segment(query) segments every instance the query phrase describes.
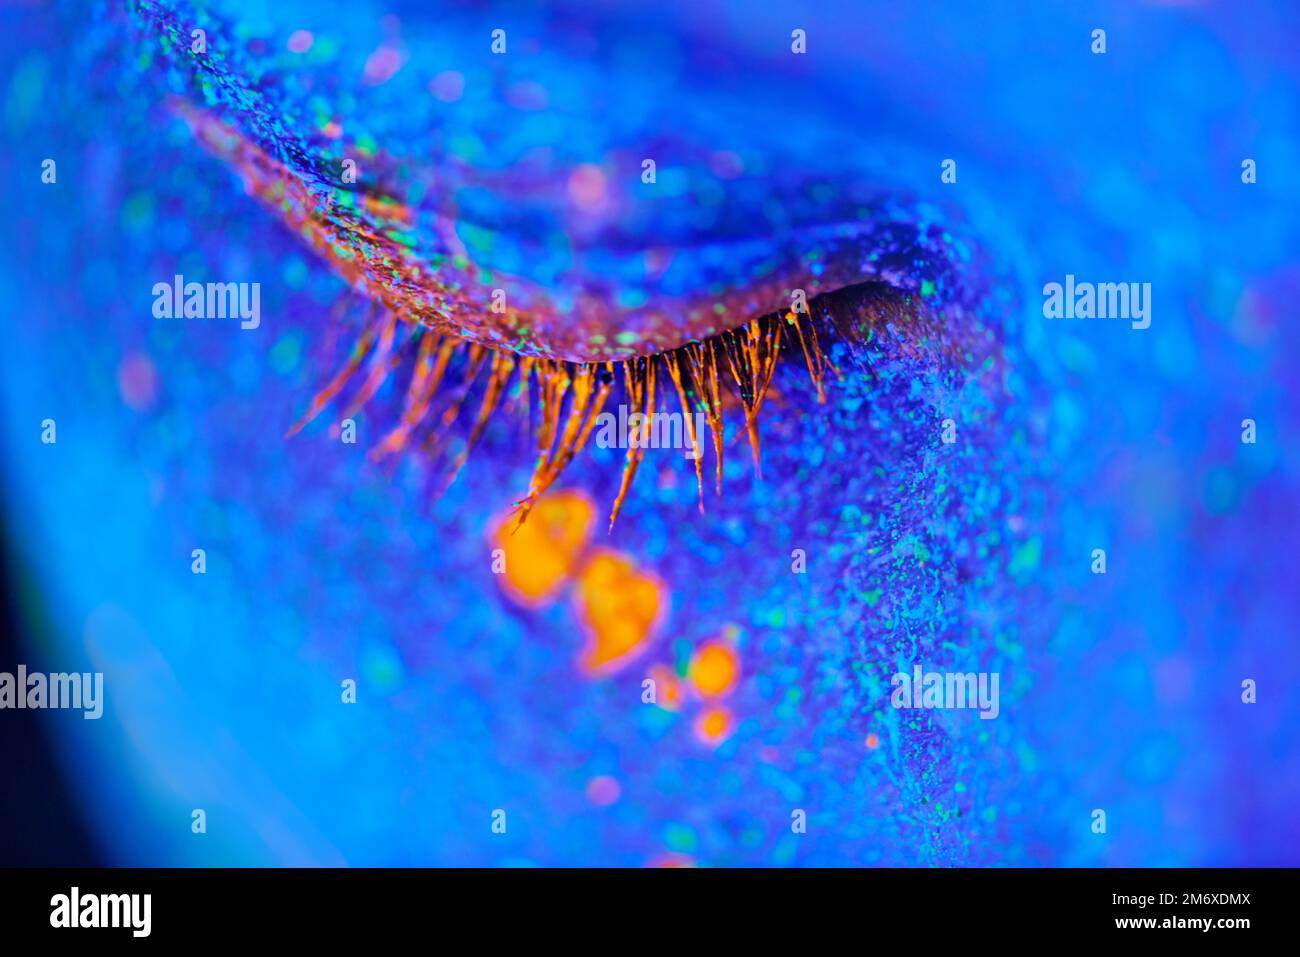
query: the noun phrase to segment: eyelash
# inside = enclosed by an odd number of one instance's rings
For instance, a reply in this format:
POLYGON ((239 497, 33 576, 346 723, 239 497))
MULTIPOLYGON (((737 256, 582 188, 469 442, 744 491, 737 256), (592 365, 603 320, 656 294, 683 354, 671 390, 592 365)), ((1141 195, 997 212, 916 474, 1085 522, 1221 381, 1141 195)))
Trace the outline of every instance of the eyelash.
MULTIPOLYGON (((531 406, 534 377, 541 418, 538 434, 539 455, 527 494, 515 504, 519 524, 583 449, 602 410, 619 383, 635 412, 650 416, 670 385, 680 404, 693 446, 703 448, 703 436, 696 436, 692 412, 702 411, 715 453, 716 493, 721 494, 725 422, 724 405, 739 405, 757 472, 760 468, 758 416, 780 360, 783 338, 797 343, 820 401, 825 401, 824 383, 827 372, 838 373, 824 352, 811 311, 759 317, 734 330, 650 356, 594 363, 516 355, 416 325, 399 341, 398 328, 402 324, 395 313, 372 306, 346 364, 316 394, 307 411, 287 433, 292 437, 330 406, 365 369, 364 377, 349 398, 343 418, 353 416, 372 400, 384 382, 409 356, 412 361, 399 420, 370 453, 374 460, 403 451, 419 431, 426 431, 420 448, 428 455, 457 421, 485 366, 490 369, 465 446, 453 461, 440 491, 445 491, 466 464, 471 451, 514 382, 509 406, 531 406), (460 357, 459 384, 449 403, 435 410, 436 400, 456 359, 460 357), (442 430, 425 427, 439 417, 442 430)), ((632 445, 627 450, 619 492, 611 509, 609 526, 612 530, 644 454, 644 446, 632 445)), ((695 456, 700 512, 704 511, 703 455, 695 456)))

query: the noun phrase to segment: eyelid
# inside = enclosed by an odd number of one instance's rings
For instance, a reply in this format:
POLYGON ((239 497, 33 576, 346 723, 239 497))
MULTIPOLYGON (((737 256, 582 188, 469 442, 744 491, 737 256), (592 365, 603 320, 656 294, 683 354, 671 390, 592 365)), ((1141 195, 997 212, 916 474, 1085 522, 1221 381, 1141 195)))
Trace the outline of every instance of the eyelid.
MULTIPOLYGON (((644 265, 642 282, 621 282, 604 277, 627 269, 573 270, 559 285, 561 298, 534 281, 493 271, 493 263, 471 260, 450 217, 413 208, 388 195, 365 189, 345 194, 353 209, 341 208, 329 198, 343 192, 314 174, 292 169, 272 157, 241 132, 180 98, 170 102, 202 145, 228 163, 242 177, 247 191, 270 208, 352 287, 410 323, 516 355, 581 363, 618 361, 666 352, 742 326, 754 318, 791 308, 797 293, 806 301, 843 287, 870 281, 905 281, 920 257, 935 259, 943 252, 925 244, 917 231, 889 220, 886 206, 875 217, 859 210, 859 219, 800 227, 797 233, 760 240, 738 238, 618 253, 620 267, 644 265), (678 283, 678 295, 657 293, 665 270, 678 269, 696 279, 678 283), (647 300, 642 306, 619 304, 624 297, 647 300)), ((600 253, 606 266, 613 254, 600 253)))

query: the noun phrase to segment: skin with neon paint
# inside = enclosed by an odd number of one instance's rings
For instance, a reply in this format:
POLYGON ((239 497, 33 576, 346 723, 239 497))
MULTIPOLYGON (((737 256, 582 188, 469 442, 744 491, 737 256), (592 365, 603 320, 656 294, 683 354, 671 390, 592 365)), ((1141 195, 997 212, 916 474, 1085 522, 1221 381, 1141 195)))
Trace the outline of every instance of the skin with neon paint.
MULTIPOLYGON (((913 508, 919 489, 890 471, 936 446, 934 396, 912 403, 918 385, 942 395, 955 379, 980 381, 999 373, 995 314, 976 270, 949 233, 921 227, 906 202, 890 200, 825 237, 815 217, 836 220, 835 209, 814 208, 791 236, 760 236, 763 279, 751 274, 755 256, 734 254, 745 234, 712 233, 713 246, 680 242, 672 266, 698 278, 644 307, 675 316, 672 330, 613 307, 629 288, 612 287, 590 326, 561 327, 529 313, 542 331, 524 343, 482 306, 489 282, 471 286, 469 273, 492 265, 412 255, 392 237, 419 225, 421 211, 370 185, 353 192, 350 203, 312 206, 311 178, 276 159, 240 125, 243 118, 171 98, 165 105, 289 233, 285 247, 314 253, 321 273, 338 275, 352 288, 306 326, 313 336, 337 341, 343 359, 323 368, 303 428, 287 446, 306 463, 316 456, 312 435, 337 436, 330 419, 365 415, 379 432, 368 456, 392 469, 411 459, 441 461, 459 480, 431 484, 451 497, 473 488, 466 512, 479 524, 472 537, 505 552, 505 567, 479 590, 478 603, 496 598, 510 608, 535 649, 565 647, 547 667, 566 703, 528 712, 530 722, 585 722, 578 689, 627 685, 641 716, 610 717, 603 725, 635 767, 658 763, 636 759, 656 721, 676 721, 656 732, 683 760, 731 761, 762 739, 762 759, 734 765, 748 779, 764 767, 793 767, 804 731, 781 727, 804 682, 797 648, 816 646, 816 633, 875 644, 879 661, 889 657, 889 639, 867 620, 871 589, 852 581, 851 565, 820 586, 822 606, 796 628, 774 628, 754 612, 793 581, 789 553, 797 542, 817 563, 835 562, 847 529, 826 528, 827 514, 842 524, 849 502, 870 502, 873 512, 894 516, 913 508), (677 456, 616 455, 566 442, 581 371, 606 358, 617 365, 607 380, 588 372, 587 388, 650 410, 650 392, 706 405, 718 426, 704 442, 712 476, 677 456), (505 521, 512 498, 497 479, 528 462, 513 434, 530 421, 539 433, 552 433, 523 498, 533 515, 523 526, 505 521), (710 566, 690 547, 672 547, 668 526, 691 538, 731 531, 723 567, 710 566), (593 336, 618 337, 612 323, 636 325, 636 343, 586 353, 593 336), (624 511, 619 525, 598 540, 589 516, 608 501, 624 511), (466 462, 450 443, 473 436, 481 423, 480 450, 466 462), (807 291, 807 314, 789 309, 795 282, 807 291), (656 674, 659 699, 643 704, 642 680, 656 674), (519 364, 534 359, 529 388, 520 388, 519 364), (672 487, 679 502, 670 510, 655 504, 672 487), (491 393, 500 411, 485 418, 483 397, 491 393), (842 458, 848 469, 829 467, 818 451, 842 458), (471 369, 488 376, 470 396, 471 369), (429 384, 439 379, 453 391, 431 396, 429 384), (680 303, 710 302, 707 317, 680 303)), ((911 782, 946 760, 923 717, 894 729, 897 772, 911 782)), ((407 516, 408 522, 431 523, 442 542, 454 541, 446 497, 407 516)), ((644 800, 648 780, 626 766, 614 778, 625 800, 644 800)), ((676 830, 665 849, 641 842, 640 862, 680 852, 676 830)), ((577 790, 586 803, 609 800, 612 787, 577 790)), ((797 728, 826 727, 818 701, 797 728)), ((347 133, 330 125, 327 140, 345 144, 347 133)))
MULTIPOLYGON (((64 624, 125 685, 158 693, 117 698, 137 748, 122 763, 201 794, 218 774, 230 815, 267 840, 238 848, 238 860, 487 863, 928 863, 1159 862, 1170 847, 1225 861, 1243 855, 1239 820, 1179 845, 1175 811, 1224 809, 1185 777, 1237 715, 1142 710, 1145 679, 1164 701, 1212 672, 1141 605, 1106 603, 1118 573, 1082 588, 1067 570, 1100 528, 1154 575, 1179 557, 1143 550, 1177 506, 1163 491, 1138 522, 1088 524, 1180 463, 1193 476, 1214 417, 1141 369, 1179 374, 1176 322, 1129 374, 1094 381, 1086 372, 1134 348, 1081 328, 1034 329, 1070 367, 1049 403, 1038 403, 1022 344, 1002 333, 1024 315, 979 255, 988 242, 1032 280, 1084 255, 1102 277, 1121 234, 1136 249, 1220 248, 1214 236, 1156 228, 1177 204, 1147 203, 1138 228, 1089 171, 1112 168, 1085 142, 1059 137, 1086 160, 1026 150, 1017 129, 973 108, 982 143, 1077 180, 1110 213, 1098 228, 1078 206, 1034 231, 1054 202, 1050 178, 1007 168, 977 230, 940 208, 934 150, 889 164, 858 160, 898 124, 888 111, 856 109, 823 123, 814 110, 772 110, 747 144, 745 131, 695 122, 696 93, 656 70, 656 94, 681 115, 643 122, 704 143, 683 187, 663 149, 658 186, 677 192, 652 215, 621 203, 647 150, 629 136, 630 163, 583 136, 581 120, 530 175, 555 215, 535 230, 517 157, 461 124, 441 151, 415 128, 452 103, 485 130, 523 135, 539 117, 531 79, 558 111, 580 56, 528 76, 572 30, 540 31, 535 53, 515 31, 499 85, 472 56, 481 25, 402 18, 408 60, 373 55, 389 38, 365 39, 363 15, 347 22, 355 45, 307 10, 275 10, 264 43, 287 58, 265 90, 290 100, 234 117, 219 93, 184 96, 207 123, 227 124, 298 177, 304 154, 327 180, 346 149, 360 159, 361 186, 339 191, 334 234, 274 206, 244 195, 242 162, 184 122, 137 60, 189 82, 190 63, 162 52, 168 30, 143 29, 107 100, 131 103, 131 78, 157 112, 112 123, 36 98, 69 131, 92 130, 67 155, 91 149, 104 189, 49 188, 24 221, 74 221, 86 254, 62 260, 85 284, 59 284, 59 317, 33 297, 13 334, 14 380, 37 385, 7 398, 25 428, 59 404, 33 370, 76 384, 79 422, 60 411, 59 463, 97 489, 135 538, 77 510, 83 497, 53 470, 18 486, 47 527, 32 539, 78 572, 54 610, 88 608, 64 624), (600 324, 658 308, 637 298, 654 275, 662 302, 745 289, 758 273, 735 262, 710 263, 703 245, 815 235, 816 223, 846 221, 834 188, 859 176, 888 193, 915 169, 923 200, 885 200, 859 257, 883 289, 809 289, 814 318, 828 326, 873 317, 862 336, 823 336, 825 404, 793 339, 786 339, 761 411, 759 481, 740 399, 728 399, 720 495, 708 441, 702 516, 693 464, 648 450, 611 534, 605 515, 619 495, 627 456, 589 445, 559 473, 517 532, 501 525, 532 485, 542 413, 509 383, 473 454, 447 489, 418 428, 371 459, 400 425, 419 343, 379 382, 367 362, 290 443, 282 436, 370 327, 376 346, 387 328, 378 295, 407 290, 376 256, 353 277, 318 245, 366 231, 392 263, 432 236, 421 217, 434 206, 472 263, 547 292, 564 315, 577 278, 606 272, 567 263, 576 241, 511 257, 512 237, 581 234, 585 250, 661 250, 610 260, 600 324), (142 322, 126 306, 187 256, 265 283, 262 336, 142 322), (976 733, 943 715, 899 715, 887 707, 888 674, 917 660, 1008 675, 1003 715, 976 733), (1125 812, 1151 840, 1074 841, 1067 786, 1082 779, 1110 795, 1153 795, 1125 812), (580 595, 588 556, 604 549, 613 606, 641 607, 649 575, 664 618, 634 635, 600 634, 601 609, 580 595), (720 639, 736 649, 739 677, 724 696, 702 694, 691 663, 720 639), (187 556, 197 537, 215 558, 207 577, 177 584, 166 556, 187 556), (537 563, 495 574, 488 554, 512 536, 537 563), (372 381, 356 447, 341 445, 334 428, 372 381), (541 521, 550 495, 583 501, 591 522, 541 521), (1076 596, 1087 612, 1053 628, 1042 592, 1076 596), (1159 441, 1094 442, 1102 422, 1135 423, 1159 441), (333 692, 343 674, 358 676, 364 706, 341 714, 333 692), (491 836, 476 809, 511 806, 511 834, 491 836), (305 71, 318 86, 304 111, 291 108, 305 71), (1147 660, 1145 649, 1181 649, 1183 666, 1147 660), (788 810, 808 809, 808 833, 790 837, 788 810), (97 316, 67 349, 70 317, 97 316), (299 155, 273 127, 312 137, 299 155), (830 175, 803 188, 791 182, 821 165, 830 175), (219 737, 242 749, 214 754, 200 743, 219 737), (288 46, 298 29, 314 36, 305 53, 288 46), (99 460, 86 450, 96 434, 108 438, 99 460), (410 193, 434 169, 440 188, 410 193), (366 95, 341 108, 353 79, 366 95)), ((496 359, 487 351, 459 420, 444 430, 475 344, 529 348, 520 328, 488 315, 448 357, 430 451, 455 466, 496 359)), ((125 853, 150 864, 163 854, 214 855, 213 845, 166 850, 136 794, 118 803, 110 834, 138 826, 125 853)), ((1218 513, 1195 527, 1234 537, 1245 451, 1204 483, 1218 513)), ((1181 571, 1201 587, 1178 592, 1184 613, 1212 588, 1219 541, 1181 571)), ((238 34, 211 57, 238 76, 259 54, 238 34)), ((1273 243, 1255 237, 1220 257, 1218 289, 1244 278, 1231 264, 1273 243)), ((788 75, 752 69, 754 103, 777 104, 788 75)), ((986 153, 947 195, 961 204, 997 158, 986 153)), ((1216 348, 1198 359, 1219 392, 1233 350, 1216 348)), ((952 81, 928 39, 915 77, 952 81)), ((495 272, 450 292, 474 303, 497 286, 495 272)), ((751 314, 725 298, 717 329, 741 329, 751 314)), ((1269 326, 1243 305, 1242 340, 1265 341, 1269 326)), ((1231 635, 1234 623, 1205 607, 1183 617, 1231 635)), ((1246 733, 1232 747, 1267 767, 1262 739, 1246 733)), ((1183 155, 1146 140, 1171 182, 1183 155)), ((1185 296, 1213 317, 1235 312, 1192 289, 1185 296)), ((1282 288, 1254 275, 1251 296, 1274 302, 1282 288)), ((1186 203, 1224 192, 1200 176, 1186 203)), ((575 362, 600 330, 569 336, 575 362)), ((814 30, 819 57, 837 38, 814 30)), ((780 321, 785 301, 755 305, 780 321)), ((619 29, 595 47, 614 56, 619 29)), ((76 100, 101 72, 85 68, 76 100)), ((994 67, 997 35, 979 45, 994 67)), ((58 142, 55 127, 21 139, 58 142)))

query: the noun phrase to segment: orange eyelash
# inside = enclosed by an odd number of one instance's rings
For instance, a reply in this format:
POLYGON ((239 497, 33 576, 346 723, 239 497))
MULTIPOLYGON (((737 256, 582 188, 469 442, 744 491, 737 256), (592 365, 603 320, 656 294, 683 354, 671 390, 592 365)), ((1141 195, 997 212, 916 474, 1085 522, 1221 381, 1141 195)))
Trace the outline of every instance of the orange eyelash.
MULTIPOLYGON (((415 355, 398 423, 370 453, 372 460, 402 452, 429 421, 453 358, 463 352, 467 360, 456 391, 420 445, 425 452, 436 453, 445 434, 456 422, 485 365, 490 369, 465 446, 451 463, 439 494, 455 480, 514 380, 516 398, 528 407, 535 377, 541 418, 538 434, 538 457, 526 495, 514 504, 520 525, 526 520, 530 510, 584 448, 620 374, 632 412, 651 416, 670 382, 678 400, 693 448, 700 448, 693 412, 700 411, 711 435, 716 461, 716 491, 721 495, 724 437, 723 396, 738 398, 756 469, 760 467, 759 413, 774 376, 784 336, 796 337, 820 401, 826 400, 823 385, 827 370, 836 371, 822 351, 811 315, 793 312, 754 319, 739 328, 653 356, 586 364, 538 357, 521 357, 419 326, 399 341, 396 315, 375 308, 368 314, 356 344, 341 370, 318 391, 306 412, 287 433, 291 437, 321 413, 366 366, 360 385, 347 404, 345 418, 365 406, 413 347, 415 355)), ((609 522, 612 531, 645 452, 643 444, 630 443, 609 522)), ((701 513, 704 509, 703 455, 694 456, 701 513)))

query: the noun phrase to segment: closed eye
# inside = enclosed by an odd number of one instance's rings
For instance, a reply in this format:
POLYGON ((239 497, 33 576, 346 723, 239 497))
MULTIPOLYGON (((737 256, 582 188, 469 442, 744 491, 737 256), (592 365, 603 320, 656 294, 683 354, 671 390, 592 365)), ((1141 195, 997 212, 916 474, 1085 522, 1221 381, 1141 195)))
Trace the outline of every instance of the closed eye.
MULTIPOLYGON (((204 146, 235 169, 248 192, 266 205, 359 295, 339 307, 361 316, 351 355, 316 395, 290 435, 334 404, 349 418, 372 401, 392 376, 398 378, 404 398, 370 455, 377 460, 410 450, 441 454, 454 428, 464 441, 444 469, 444 487, 458 475, 494 416, 538 409, 537 460, 528 488, 516 503, 520 523, 591 439, 608 404, 620 403, 645 421, 670 408, 680 414, 692 446, 713 450, 713 485, 720 495, 727 435, 744 434, 760 471, 760 414, 780 364, 794 360, 806 370, 820 402, 838 370, 828 358, 826 343, 863 343, 886 328, 901 329, 919 346, 951 348, 964 332, 930 305, 957 299, 962 286, 946 233, 940 238, 897 217, 891 204, 844 203, 825 192, 826 209, 809 215, 807 197, 822 195, 816 182, 800 189, 798 224, 754 240, 724 229, 692 242, 638 248, 619 235, 594 233, 578 209, 571 267, 551 285, 497 267, 492 229, 457 218, 445 195, 415 206, 398 199, 400 187, 363 181, 340 188, 284 134, 263 130, 259 138, 178 96, 170 104, 204 146)), ((644 445, 629 445, 609 522, 612 528, 646 451, 644 445)), ((706 505, 703 455, 693 457, 701 512, 706 505)), ((583 177, 596 175, 580 167, 561 177, 583 196, 583 177)), ((219 66, 210 66, 211 79, 220 85, 234 82, 219 66)))
MULTIPOLYGON (((623 323, 646 330, 645 312, 617 308, 619 290, 609 291, 595 320, 589 301, 585 320, 562 322, 554 305, 520 278, 494 274, 466 257, 425 254, 406 238, 415 213, 386 195, 358 190, 346 207, 318 197, 303 180, 236 130, 182 101, 173 103, 202 143, 235 167, 250 192, 268 205, 358 292, 362 319, 355 344, 344 366, 321 388, 291 435, 337 401, 348 418, 370 402, 393 373, 405 379, 401 410, 371 453, 377 460, 415 447, 429 453, 459 420, 469 421, 463 449, 451 460, 443 485, 453 481, 494 415, 504 408, 539 407, 538 458, 528 490, 516 504, 520 522, 587 444, 612 395, 644 418, 677 405, 692 443, 713 449, 715 485, 720 495, 726 432, 741 431, 749 440, 756 470, 761 468, 759 416, 779 363, 793 359, 803 365, 823 402, 827 378, 837 373, 822 342, 864 342, 885 327, 902 328, 914 342, 951 347, 957 337, 916 294, 883 281, 928 258, 932 274, 944 278, 946 262, 924 235, 906 224, 874 219, 800 235, 807 248, 772 245, 770 279, 658 302, 654 336, 639 338, 637 348, 605 350, 610 357, 591 357, 573 344, 583 322, 612 334, 585 332, 588 351, 591 337, 618 341, 623 323), (533 310, 518 306, 493 311, 492 292, 525 288, 533 310), (699 301, 714 300, 706 320, 699 301), (730 316, 734 326, 719 329, 720 316, 730 316)), ((609 520, 612 528, 646 449, 630 446, 609 520)), ((701 512, 705 503, 702 456, 694 457, 701 512)), ((699 246, 681 255, 716 258, 718 250, 699 246)))

